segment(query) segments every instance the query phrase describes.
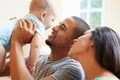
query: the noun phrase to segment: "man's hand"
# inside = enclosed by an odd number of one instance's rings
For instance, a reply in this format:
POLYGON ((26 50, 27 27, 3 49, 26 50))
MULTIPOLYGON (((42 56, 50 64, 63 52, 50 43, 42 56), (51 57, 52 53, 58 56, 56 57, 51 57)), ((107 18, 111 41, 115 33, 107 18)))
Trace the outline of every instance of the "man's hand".
POLYGON ((28 20, 19 20, 16 28, 13 32, 12 35, 11 41, 16 41, 20 43, 21 45, 26 43, 30 43, 34 35, 36 29, 35 25, 32 21, 28 20))

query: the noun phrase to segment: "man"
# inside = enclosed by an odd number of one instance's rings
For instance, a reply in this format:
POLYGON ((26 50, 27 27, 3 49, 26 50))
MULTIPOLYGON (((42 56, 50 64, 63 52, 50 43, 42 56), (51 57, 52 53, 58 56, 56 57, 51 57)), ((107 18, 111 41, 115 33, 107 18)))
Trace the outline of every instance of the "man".
POLYGON ((80 64, 76 61, 68 57, 68 52, 73 41, 73 39, 74 39, 82 35, 85 31, 89 29, 89 27, 87 23, 81 19, 73 16, 74 17, 67 18, 61 22, 60 23, 60 24, 52 28, 53 31, 51 35, 50 35, 46 41, 46 43, 50 46, 51 50, 51 54, 48 56, 41 56, 35 67, 34 71, 32 73, 33 76, 31 76, 31 75, 27 69, 25 63, 22 50, 22 45, 25 43, 29 43, 34 35, 34 33, 35 29, 33 27, 31 22, 26 20, 26 21, 23 20, 19 22, 18 26, 14 32, 13 33, 11 41, 11 51, 10 49, 11 54, 10 58, 11 58, 10 66, 11 76, 12 80, 49 80, 81 80, 85 79, 84 71, 83 70, 80 64), (25 36, 24 40, 23 38, 22 40, 22 36, 25 36), (23 33, 19 34, 17 34, 21 32, 23 33), (16 69, 15 71, 13 70, 16 69))

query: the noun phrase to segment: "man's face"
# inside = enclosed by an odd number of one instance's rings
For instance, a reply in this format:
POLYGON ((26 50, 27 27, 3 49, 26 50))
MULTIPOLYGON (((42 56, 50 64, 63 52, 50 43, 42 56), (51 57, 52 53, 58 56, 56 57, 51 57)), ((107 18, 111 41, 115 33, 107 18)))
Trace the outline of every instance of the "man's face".
POLYGON ((73 34, 75 27, 75 23, 73 19, 71 18, 67 18, 61 22, 60 23, 60 24, 52 28, 53 31, 52 32, 50 36, 49 34, 47 41, 46 39, 46 44, 47 42, 49 46, 60 47, 65 48, 63 47, 68 47, 73 40, 73 34))

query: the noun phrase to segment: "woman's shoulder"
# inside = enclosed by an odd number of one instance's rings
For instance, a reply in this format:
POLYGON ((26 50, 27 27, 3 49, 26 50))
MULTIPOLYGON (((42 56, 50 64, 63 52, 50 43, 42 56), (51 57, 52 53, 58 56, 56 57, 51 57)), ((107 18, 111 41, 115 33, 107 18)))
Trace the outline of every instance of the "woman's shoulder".
POLYGON ((97 77, 93 80, 120 80, 119 78, 118 78, 113 74, 109 74, 109 75, 98 77, 97 77))

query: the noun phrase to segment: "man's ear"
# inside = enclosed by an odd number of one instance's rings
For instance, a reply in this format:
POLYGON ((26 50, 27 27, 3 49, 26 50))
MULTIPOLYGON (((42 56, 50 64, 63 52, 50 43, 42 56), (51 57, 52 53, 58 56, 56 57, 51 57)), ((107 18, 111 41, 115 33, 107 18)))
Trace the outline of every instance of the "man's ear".
POLYGON ((45 11, 43 11, 40 16, 42 21, 43 20, 44 20, 45 15, 46 17, 47 12, 45 11))
POLYGON ((69 47, 71 47, 73 45, 74 41, 71 41, 69 47))
POLYGON ((92 47, 94 47, 94 44, 91 40, 90 45, 92 47))

